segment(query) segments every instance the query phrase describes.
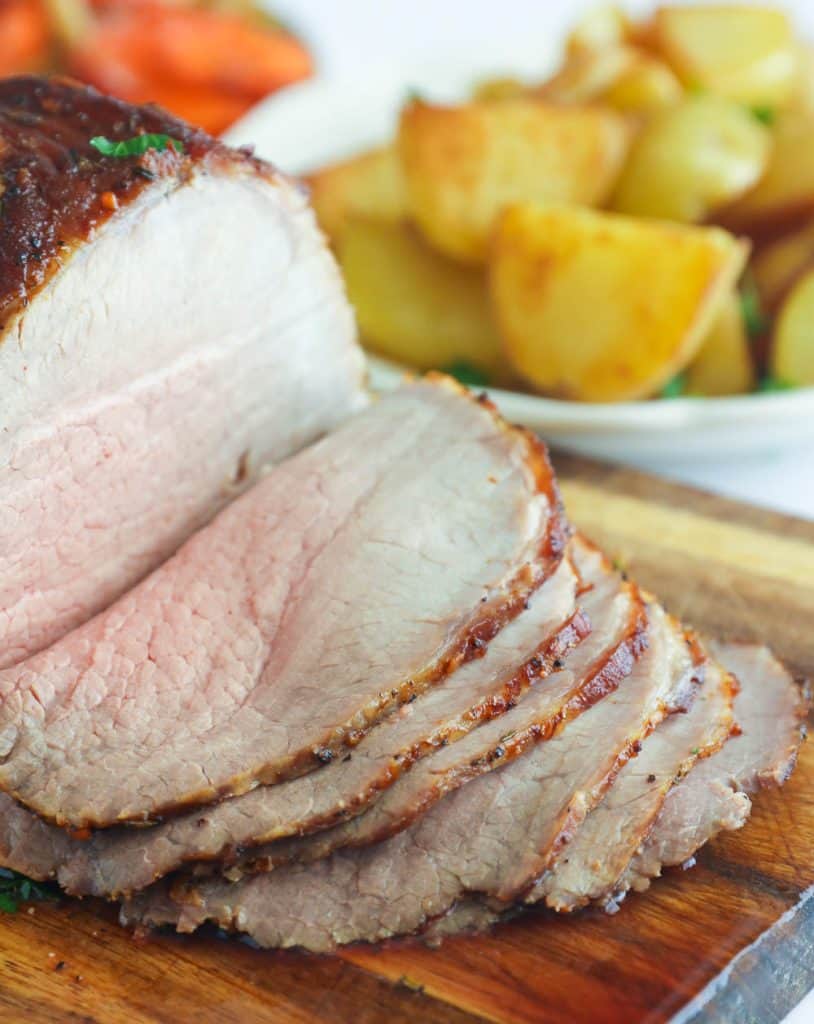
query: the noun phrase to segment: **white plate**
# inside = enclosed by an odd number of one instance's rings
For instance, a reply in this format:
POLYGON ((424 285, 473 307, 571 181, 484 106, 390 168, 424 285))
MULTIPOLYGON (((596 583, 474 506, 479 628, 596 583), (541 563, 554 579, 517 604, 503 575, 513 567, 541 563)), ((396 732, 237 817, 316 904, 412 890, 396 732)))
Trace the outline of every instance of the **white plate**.
MULTIPOLYGON (((569 450, 654 467, 687 459, 725 460, 735 456, 776 451, 814 440, 814 387, 794 391, 712 399, 683 398, 613 404, 575 403, 492 389, 488 390, 507 417, 539 431, 547 440, 569 450)), ((228 133, 232 143, 254 143, 258 152, 289 173, 300 173, 393 137, 398 110, 411 90, 435 99, 454 101, 464 97, 475 80, 494 74, 518 74, 532 79, 542 77, 554 54, 550 44, 537 39, 515 46, 504 45, 477 65, 471 55, 425 66, 410 73, 368 70, 358 81, 315 80, 286 90, 262 102, 228 133)), ((371 377, 376 387, 393 387, 403 371, 391 364, 371 358, 371 377)))

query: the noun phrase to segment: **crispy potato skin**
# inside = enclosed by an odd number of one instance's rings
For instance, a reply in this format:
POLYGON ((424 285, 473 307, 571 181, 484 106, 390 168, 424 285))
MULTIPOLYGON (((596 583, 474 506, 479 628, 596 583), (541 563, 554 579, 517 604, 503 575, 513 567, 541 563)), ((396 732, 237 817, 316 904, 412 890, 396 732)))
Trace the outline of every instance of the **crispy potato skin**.
POLYGON ((789 293, 780 311, 771 343, 769 362, 772 374, 782 381, 795 386, 814 386, 814 270, 809 270, 797 282, 789 293))
POLYGON ((311 191, 311 200, 321 227, 334 245, 338 244, 346 219, 352 215, 372 217, 387 223, 398 223, 406 217, 407 208, 406 189, 398 155, 394 146, 388 146, 362 153, 355 157, 323 168, 306 177, 306 183, 311 191))
POLYGON ((474 264, 486 262, 490 235, 501 211, 512 201, 546 201, 597 205, 609 198, 629 146, 630 128, 625 118, 610 110, 586 107, 559 107, 529 97, 493 102, 473 102, 455 108, 413 102, 401 114, 398 146, 406 180, 410 213, 426 237, 437 249, 460 261, 474 264))
POLYGON ((719 219, 727 227, 759 239, 770 239, 798 226, 801 221, 814 213, 814 112, 789 109, 778 114, 772 128, 772 152, 767 168, 759 183, 739 201, 720 212, 719 219))
POLYGON ((580 51, 569 59, 557 73, 545 82, 531 90, 531 94, 552 103, 569 104, 600 103, 626 113, 645 115, 680 101, 684 94, 684 89, 676 75, 663 60, 641 49, 626 44, 600 49, 580 51))
POLYGON ((700 349, 686 371, 685 389, 690 394, 701 396, 722 396, 746 393, 754 389, 756 374, 737 292, 732 290, 723 299, 719 313, 703 341, 700 349))
POLYGON ((345 276, 349 297, 356 310, 362 337, 368 346, 383 355, 423 370, 443 368, 458 362, 467 363, 497 383, 505 373, 505 364, 492 318, 484 270, 465 267, 432 250, 413 227, 405 223, 391 224, 351 215, 346 222, 337 252, 345 276))
POLYGON ((791 24, 785 14, 778 10, 740 5, 722 5, 706 4, 702 6, 661 6, 654 14, 650 36, 652 44, 670 64, 688 88, 705 90, 746 104, 774 106, 785 105, 796 89, 799 71, 799 60, 791 24))
POLYGON ((802 274, 814 267, 814 221, 805 224, 799 229, 781 237, 762 247, 755 255, 751 264, 751 272, 760 297, 762 307, 772 313, 776 312, 790 290, 802 274))
POLYGON ((577 208, 525 205, 514 206, 505 212, 495 238, 490 268, 491 287, 496 316, 507 356, 515 371, 535 390, 563 398, 599 402, 640 399, 653 395, 695 356, 743 266, 749 247, 721 230, 639 220, 577 208))
POLYGON ((632 31, 632 25, 627 15, 620 7, 610 4, 604 4, 590 8, 580 16, 567 38, 565 48, 567 60, 578 58, 586 54, 620 45, 628 39, 632 31))
POLYGON ((634 143, 612 199, 613 208, 626 214, 662 218, 695 224, 707 219, 719 208, 734 201, 756 185, 768 164, 771 152, 771 139, 768 131, 742 104, 712 95, 699 95, 655 114, 643 129, 634 143))

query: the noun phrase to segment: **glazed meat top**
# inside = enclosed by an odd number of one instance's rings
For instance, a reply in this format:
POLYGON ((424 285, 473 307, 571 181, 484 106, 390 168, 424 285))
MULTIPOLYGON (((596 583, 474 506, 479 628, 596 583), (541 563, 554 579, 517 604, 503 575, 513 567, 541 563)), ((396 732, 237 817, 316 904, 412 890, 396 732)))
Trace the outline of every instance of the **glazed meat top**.
POLYGON ((207 135, 153 106, 133 107, 62 77, 21 76, 0 80, 0 331, 59 266, 62 257, 158 177, 182 178, 194 163, 211 156, 248 161, 252 158, 229 150, 207 135), (145 133, 161 133, 181 142, 183 151, 151 149, 139 156, 114 157, 101 154, 89 141, 97 135, 121 142, 145 133))

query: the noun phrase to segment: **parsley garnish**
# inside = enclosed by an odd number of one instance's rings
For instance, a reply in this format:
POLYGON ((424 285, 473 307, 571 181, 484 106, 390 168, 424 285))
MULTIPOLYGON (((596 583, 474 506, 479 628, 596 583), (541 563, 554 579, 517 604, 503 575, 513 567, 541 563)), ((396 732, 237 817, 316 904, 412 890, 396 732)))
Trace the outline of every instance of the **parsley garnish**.
POLYGON ((443 372, 453 377, 466 386, 475 388, 487 386, 489 382, 487 376, 475 366, 463 360, 459 360, 447 366, 442 368, 443 372))
POLYGON ((162 151, 170 147, 180 154, 185 150, 182 142, 165 134, 155 133, 151 134, 142 134, 126 140, 115 142, 110 140, 103 136, 91 137, 90 144, 104 156, 122 158, 142 155, 151 149, 162 151))
POLYGON ((53 886, 36 882, 6 868, 0 868, 0 912, 15 913, 20 903, 35 900, 46 900, 53 901, 59 898, 57 890, 53 886))
POLYGON ((740 292, 740 301, 741 313, 747 333, 750 339, 756 339, 766 332, 769 326, 769 321, 761 307, 760 296, 754 283, 750 277, 746 277, 742 284, 740 292))
POLYGON ((770 126, 775 122, 776 114, 774 108, 767 106, 753 106, 750 109, 753 116, 764 125, 770 126))
POLYGON ((767 393, 774 392, 780 392, 794 389, 795 385, 793 383, 771 375, 766 375, 759 380, 757 391, 767 393))
POLYGON ((660 393, 661 398, 674 398, 679 397, 685 394, 686 376, 684 373, 678 373, 665 384, 660 393))

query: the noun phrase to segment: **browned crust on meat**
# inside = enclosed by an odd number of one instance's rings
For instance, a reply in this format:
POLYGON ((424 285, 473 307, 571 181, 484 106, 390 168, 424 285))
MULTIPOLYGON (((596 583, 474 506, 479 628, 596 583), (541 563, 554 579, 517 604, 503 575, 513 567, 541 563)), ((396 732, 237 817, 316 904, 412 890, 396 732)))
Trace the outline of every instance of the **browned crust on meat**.
POLYGON ((800 746, 805 742, 808 736, 808 718, 811 711, 814 698, 810 681, 804 678, 796 677, 790 671, 786 669, 797 685, 798 693, 798 701, 795 712, 795 716, 798 724, 798 741, 784 763, 776 765, 766 771, 758 773, 753 780, 753 788, 752 792, 767 789, 773 789, 785 784, 792 774, 797 764, 800 746))
MULTIPOLYGON (((504 686, 501 692, 482 701, 466 717, 472 723, 484 722, 500 716, 514 706, 518 697, 536 680, 544 678, 557 668, 561 658, 590 631, 589 623, 585 616, 578 611, 554 638, 534 653, 504 686)), ((485 771, 513 760, 536 738, 549 738, 563 719, 564 712, 547 725, 507 737, 489 755, 472 762, 447 779, 457 786, 485 771)), ((434 750, 445 746, 465 733, 460 729, 453 733, 449 733, 433 744, 418 744, 392 764, 390 771, 375 786, 376 793, 389 789, 420 757, 431 755, 434 750)), ((242 870, 249 874, 267 871, 289 859, 271 855, 242 861, 244 853, 270 840, 261 836, 232 850, 230 854, 218 858, 227 869, 240 859, 242 870)), ((357 816, 370 806, 372 794, 364 794, 362 798, 333 815, 314 821, 302 835, 318 832, 357 816)), ((377 834, 365 842, 377 842, 405 828, 453 786, 439 783, 430 792, 415 815, 377 834)))
POLYGON ((245 153, 232 150, 153 105, 137 107, 109 97, 67 78, 26 75, 0 80, 0 331, 25 309, 35 294, 65 262, 75 248, 158 179, 172 179, 182 184, 196 166, 213 166, 219 163, 242 164, 271 177, 273 169, 245 153), (145 133, 162 133, 183 143, 184 153, 151 150, 141 156, 121 158, 105 157, 89 143, 98 134, 117 142, 145 133))
POLYGON ((668 615, 668 620, 683 636, 692 653, 693 669, 684 692, 684 702, 661 705, 643 725, 637 737, 630 740, 620 751, 612 767, 592 793, 593 803, 582 802, 579 806, 570 805, 565 813, 557 838, 551 847, 545 864, 535 877, 514 890, 500 892, 499 901, 511 902, 523 898, 530 893, 538 879, 552 866, 563 847, 567 845, 591 809, 597 805, 627 763, 641 751, 643 742, 666 716, 686 709, 704 678, 704 667, 707 660, 697 636, 691 631, 681 626, 677 619, 668 615))
MULTIPOLYGON (((446 794, 477 777, 511 762, 524 753, 533 744, 551 739, 571 720, 608 694, 616 690, 646 647, 647 617, 644 600, 634 584, 625 584, 631 595, 631 611, 624 634, 612 651, 597 660, 575 692, 552 717, 502 737, 488 752, 438 778, 434 786, 428 789, 420 802, 412 807, 409 816, 390 820, 374 834, 368 835, 360 843, 348 842, 348 846, 367 845, 385 840, 408 827, 446 794)), ((242 873, 259 873, 271 870, 290 859, 288 854, 275 855, 273 851, 261 857, 241 857, 251 846, 245 845, 236 852, 242 873)), ((538 651, 520 671, 519 679, 539 655, 538 651)), ((550 665, 557 654, 550 651, 546 654, 550 665)), ((224 866, 228 872, 235 860, 226 860, 224 866)), ((308 831, 313 832, 328 826, 321 825, 308 831)), ((498 713, 509 708, 506 704, 498 713)))
MULTIPOLYGON (((473 725, 498 717, 513 707, 518 697, 536 681, 545 677, 560 666, 560 660, 590 633, 590 623, 580 611, 576 611, 556 633, 541 644, 516 672, 505 680, 499 689, 469 710, 459 721, 473 725)), ((401 752, 390 764, 387 771, 363 792, 333 812, 311 820, 306 828, 301 828, 297 835, 306 835, 329 828, 362 814, 378 796, 392 785, 419 760, 465 735, 470 730, 460 725, 444 730, 436 730, 432 737, 416 743, 408 750, 401 752)), ((213 874, 215 864, 227 867, 233 865, 252 849, 287 836, 267 835, 256 836, 249 842, 221 849, 218 853, 207 856, 192 854, 180 858, 177 866, 198 865, 197 875, 213 874)), ((248 870, 265 872, 283 861, 278 858, 257 858, 266 866, 248 870)), ((129 897, 133 893, 123 890, 110 894, 111 898, 129 897)), ((162 875, 153 875, 153 882, 157 881, 162 875)))

